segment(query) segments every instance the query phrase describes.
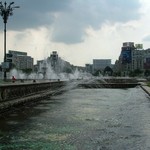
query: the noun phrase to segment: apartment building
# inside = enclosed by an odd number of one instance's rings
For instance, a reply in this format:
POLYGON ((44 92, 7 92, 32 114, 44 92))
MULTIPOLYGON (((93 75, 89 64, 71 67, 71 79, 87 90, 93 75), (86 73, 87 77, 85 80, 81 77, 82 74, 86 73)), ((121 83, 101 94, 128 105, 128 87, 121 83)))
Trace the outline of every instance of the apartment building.
POLYGON ((126 42, 124 43, 123 44, 123 45, 121 49, 121 53, 120 54, 119 59, 120 60, 116 61, 115 66, 115 71, 121 71, 122 75, 124 76, 129 75, 129 73, 134 71, 136 70, 140 70, 144 72, 147 70, 150 70, 150 49, 146 49, 146 50, 143 49, 143 45, 141 44, 135 44, 134 46, 134 42, 126 42))
POLYGON ((6 60, 12 63, 16 68, 21 70, 22 69, 33 69, 33 65, 34 61, 33 63, 34 59, 30 56, 27 56, 27 53, 25 52, 10 50, 9 50, 8 54, 6 56, 6 60))

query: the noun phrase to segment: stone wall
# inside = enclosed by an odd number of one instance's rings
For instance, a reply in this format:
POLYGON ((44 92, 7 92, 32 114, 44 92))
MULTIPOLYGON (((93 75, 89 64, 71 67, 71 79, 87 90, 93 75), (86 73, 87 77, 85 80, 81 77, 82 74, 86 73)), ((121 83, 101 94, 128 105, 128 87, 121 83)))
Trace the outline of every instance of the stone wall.
POLYGON ((59 88, 65 84, 63 81, 57 81, 55 82, 51 82, 35 83, 24 83, 16 84, 18 83, 13 84, 5 85, 0 86, 0 102, 4 102, 9 101, 15 99, 21 98, 27 96, 39 93, 43 91, 52 90, 58 89, 56 88, 59 87, 59 88))
POLYGON ((0 86, 0 115, 1 115, 6 112, 12 111, 16 108, 14 107, 19 107, 24 105, 26 103, 33 102, 42 99, 47 96, 57 94, 63 91, 64 87, 66 84, 66 82, 61 81, 57 81, 55 82, 31 83, 18 83, 3 85, 0 86))

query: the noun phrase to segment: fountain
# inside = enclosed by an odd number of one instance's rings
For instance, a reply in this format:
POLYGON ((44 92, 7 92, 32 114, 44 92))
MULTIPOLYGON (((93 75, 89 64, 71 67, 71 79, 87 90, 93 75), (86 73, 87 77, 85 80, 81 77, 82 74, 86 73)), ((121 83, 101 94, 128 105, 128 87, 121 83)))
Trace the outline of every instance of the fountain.
POLYGON ((130 88, 140 85, 135 79, 131 78, 127 78, 117 77, 119 78, 113 77, 105 77, 103 76, 95 77, 88 73, 83 71, 80 71, 77 67, 74 71, 72 68, 71 73, 68 73, 63 71, 66 66, 64 61, 58 59, 58 61, 59 63, 52 64, 50 63, 52 62, 47 59, 46 59, 40 62, 39 67, 37 73, 26 74, 20 71, 18 71, 14 69, 10 71, 10 78, 15 75, 16 79, 34 80, 38 80, 38 82, 43 81, 41 82, 60 81, 66 81, 71 83, 67 84, 70 88, 76 87, 89 88, 130 88))

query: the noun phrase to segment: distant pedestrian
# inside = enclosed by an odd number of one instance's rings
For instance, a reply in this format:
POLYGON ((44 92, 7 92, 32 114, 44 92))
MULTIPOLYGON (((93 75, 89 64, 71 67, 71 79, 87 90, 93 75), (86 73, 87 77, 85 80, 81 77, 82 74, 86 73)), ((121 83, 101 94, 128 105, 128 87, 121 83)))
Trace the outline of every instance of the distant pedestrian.
POLYGON ((17 80, 16 79, 13 75, 12 77, 12 81, 13 83, 17 80))

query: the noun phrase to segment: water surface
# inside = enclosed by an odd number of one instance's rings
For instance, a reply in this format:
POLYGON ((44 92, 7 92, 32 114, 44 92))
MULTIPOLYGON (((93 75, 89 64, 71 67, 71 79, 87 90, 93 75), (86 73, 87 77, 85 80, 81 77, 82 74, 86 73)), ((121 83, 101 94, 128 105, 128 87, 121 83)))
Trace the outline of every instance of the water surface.
POLYGON ((11 149, 12 150, 138 150, 146 150, 150 149, 150 102, 149 97, 145 94, 141 88, 132 88, 130 89, 74 89, 57 96, 48 97, 34 104, 23 107, 19 110, 14 109, 14 111, 10 115, 1 117, 0 122, 0 149, 5 150, 11 149))

